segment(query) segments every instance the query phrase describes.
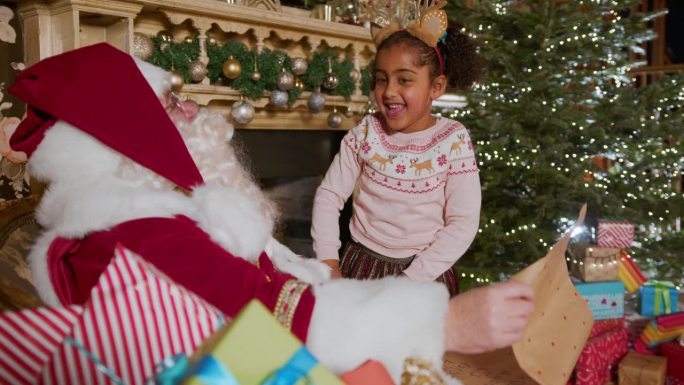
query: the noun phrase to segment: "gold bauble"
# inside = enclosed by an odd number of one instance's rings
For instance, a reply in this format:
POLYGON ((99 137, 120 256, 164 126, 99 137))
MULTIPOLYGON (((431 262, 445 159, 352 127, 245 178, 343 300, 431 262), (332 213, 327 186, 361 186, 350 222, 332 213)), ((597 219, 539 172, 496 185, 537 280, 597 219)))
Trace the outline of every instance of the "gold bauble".
POLYGON ((222 70, 225 77, 231 80, 235 79, 240 76, 241 72, 241 65, 239 61, 232 56, 231 56, 223 63, 222 70))
POLYGON ((188 44, 189 44, 193 43, 194 39, 192 36, 187 36, 186 38, 185 36, 184 42, 188 44))
POLYGON ((183 77, 182 73, 177 70, 174 69, 170 71, 171 77, 171 87, 172 91, 176 92, 180 91, 184 84, 184 77, 183 77))
POLYGON ((142 33, 136 32, 134 33, 133 50, 133 54, 137 57, 143 60, 147 60, 152 54, 154 50, 154 44, 149 36, 142 33))
POLYGON ((157 37, 161 38, 162 41, 169 42, 173 41, 173 36, 170 31, 164 30, 157 32, 157 37))
POLYGON ((261 75, 260 72, 256 71, 253 71, 251 75, 251 80, 255 82, 257 82, 261 79, 261 75))
POLYGON ((299 79, 298 78, 295 82, 295 88, 300 89, 298 90, 303 90, 304 88, 304 83, 299 79))

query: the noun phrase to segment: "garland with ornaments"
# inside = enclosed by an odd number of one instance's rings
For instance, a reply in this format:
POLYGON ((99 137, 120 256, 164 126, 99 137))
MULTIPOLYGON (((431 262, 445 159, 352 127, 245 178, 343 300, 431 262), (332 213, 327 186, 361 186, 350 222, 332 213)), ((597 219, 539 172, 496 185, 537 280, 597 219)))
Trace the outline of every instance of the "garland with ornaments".
MULTIPOLYGON (((277 108, 291 106, 303 91, 311 92, 307 103, 310 113, 318 113, 324 109, 327 95, 341 96, 349 101, 359 82, 361 90, 368 94, 370 74, 368 68, 358 71, 348 59, 339 60, 336 50, 326 50, 314 53, 310 60, 300 57, 291 58, 286 52, 276 50, 264 49, 260 51, 252 50, 240 42, 228 41, 220 44, 212 37, 207 38, 207 55, 209 60, 207 65, 198 59, 200 54, 199 38, 188 37, 181 41, 174 41, 169 31, 161 31, 157 36, 151 37, 141 33, 134 33, 134 55, 171 72, 173 89, 178 92, 185 83, 200 83, 207 77, 211 84, 228 86, 236 90, 249 99, 258 99, 270 91, 270 103, 277 108)), ((238 124, 247 125, 254 116, 253 104, 242 98, 233 104, 231 116, 238 124)), ((342 116, 336 109, 328 116, 328 124, 334 129, 342 124, 342 116)))

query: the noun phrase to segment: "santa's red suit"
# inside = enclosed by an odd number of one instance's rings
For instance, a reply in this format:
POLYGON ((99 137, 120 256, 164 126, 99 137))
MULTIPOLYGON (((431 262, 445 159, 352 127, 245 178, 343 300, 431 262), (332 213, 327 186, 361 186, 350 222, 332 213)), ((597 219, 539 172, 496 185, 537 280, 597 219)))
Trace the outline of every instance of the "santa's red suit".
MULTIPOLYGON (((398 382, 405 358, 424 359, 440 369, 444 350, 444 325, 449 296, 443 286, 435 282, 418 283, 401 277, 373 281, 321 280, 319 262, 300 259, 271 238, 272 225, 254 197, 238 187, 217 183, 197 160, 197 153, 211 153, 201 138, 213 136, 209 122, 216 122, 216 113, 202 110, 190 125, 208 125, 198 140, 197 151, 189 151, 189 140, 180 134, 184 124, 174 124, 162 103, 171 88, 167 72, 132 57, 106 44, 97 44, 43 60, 19 74, 10 91, 29 105, 28 115, 11 140, 13 148, 27 153, 32 174, 50 183, 38 209, 37 218, 46 229, 33 248, 29 258, 38 289, 45 302, 52 305, 83 303, 111 258, 117 242, 146 259, 178 283, 190 289, 232 317, 251 299, 260 299, 286 327, 299 337, 322 363, 337 373, 351 369, 371 358, 382 361, 398 382)), ((447 377, 447 383, 459 383, 447 377)))

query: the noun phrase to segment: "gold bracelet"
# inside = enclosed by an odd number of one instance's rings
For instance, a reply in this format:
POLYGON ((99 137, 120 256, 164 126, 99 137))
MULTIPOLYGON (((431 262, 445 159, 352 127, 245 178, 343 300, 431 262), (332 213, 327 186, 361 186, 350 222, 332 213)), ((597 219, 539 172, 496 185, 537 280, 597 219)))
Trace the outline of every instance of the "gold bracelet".
POLYGON ((293 318, 298 304, 304 291, 310 287, 309 283, 302 282, 295 279, 291 279, 286 281, 279 294, 274 310, 274 314, 276 318, 283 326, 289 330, 291 330, 293 318))

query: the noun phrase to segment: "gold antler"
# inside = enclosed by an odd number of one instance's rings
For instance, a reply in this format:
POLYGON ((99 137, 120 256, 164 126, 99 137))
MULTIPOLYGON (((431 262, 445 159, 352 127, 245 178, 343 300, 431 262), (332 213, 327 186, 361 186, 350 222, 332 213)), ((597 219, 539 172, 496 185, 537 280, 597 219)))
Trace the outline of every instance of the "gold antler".
POLYGON ((430 46, 435 46, 446 30, 448 22, 446 12, 442 9, 447 3, 443 0, 381 0, 377 3, 372 0, 362 0, 359 7, 362 20, 371 22, 371 34, 377 46, 386 38, 398 30, 405 29, 410 33, 423 41, 430 46))

